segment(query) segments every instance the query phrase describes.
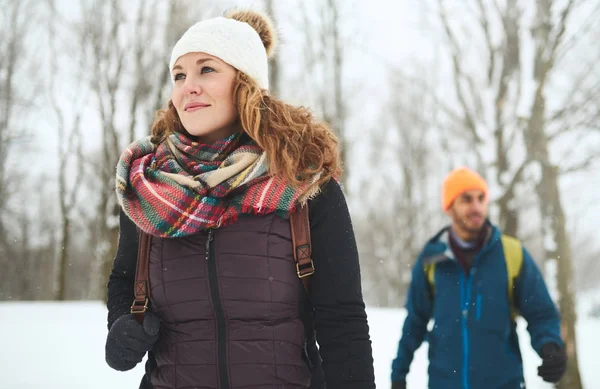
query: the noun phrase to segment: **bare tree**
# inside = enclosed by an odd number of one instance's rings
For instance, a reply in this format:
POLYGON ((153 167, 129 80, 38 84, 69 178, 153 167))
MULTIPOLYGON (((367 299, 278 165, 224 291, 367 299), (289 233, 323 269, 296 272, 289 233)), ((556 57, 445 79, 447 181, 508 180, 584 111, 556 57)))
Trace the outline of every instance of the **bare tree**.
POLYGON ((361 186, 360 197, 363 205, 355 215, 358 240, 364 272, 365 294, 370 304, 385 306, 401 306, 410 280, 411 269, 424 244, 443 223, 436 191, 432 197, 431 186, 438 187, 441 180, 439 167, 449 164, 444 153, 435 158, 430 150, 439 148, 439 138, 431 136, 436 127, 431 113, 436 111, 436 101, 427 90, 413 87, 411 79, 395 71, 390 78, 391 94, 382 111, 386 112, 369 132, 369 163, 372 170, 377 172, 377 181, 370 174, 361 186))
MULTIPOLYGON (((279 98, 280 90, 280 81, 281 77, 280 72, 279 51, 274 53, 274 57, 270 60, 269 67, 269 85, 270 93, 275 96, 279 98)), ((268 15, 272 18, 277 28, 277 22, 275 5, 274 0, 265 0, 266 11, 268 15)))
MULTIPOLYGON (((345 104, 343 96, 343 55, 341 31, 341 27, 342 21, 340 15, 340 5, 339 0, 327 0, 327 7, 330 18, 328 25, 330 30, 329 32, 330 38, 328 46, 332 51, 332 66, 333 96, 334 114, 330 116, 329 121, 340 136, 341 144, 341 160, 344 167, 348 167, 347 160, 347 149, 350 144, 346 141, 345 130, 345 104)), ((343 181, 347 180, 347 171, 343 177, 343 181)))
POLYGON ((104 1, 88 0, 85 4, 81 19, 76 27, 78 42, 83 49, 83 74, 89 76, 85 80, 93 98, 92 104, 98 117, 100 133, 100 158, 87 158, 87 166, 92 168, 94 181, 88 189, 97 196, 92 233, 96 258, 91 272, 92 276, 89 297, 96 298, 105 297, 105 286, 115 253, 118 236, 118 205, 116 201, 114 186, 114 170, 123 147, 137 138, 141 128, 143 136, 149 134, 154 112, 166 104, 165 92, 170 84, 167 63, 168 53, 183 30, 189 27, 199 14, 212 10, 212 7, 194 7, 195 3, 183 1, 173 2, 154 0, 150 3, 141 1, 126 5, 116 0, 104 1))
POLYGON ((12 294, 12 299, 27 300, 53 300, 53 281, 54 261, 56 249, 56 220, 58 215, 53 205, 54 197, 52 174, 45 173, 32 174, 32 180, 21 180, 14 183, 20 197, 13 197, 9 206, 18 210, 12 218, 12 224, 15 236, 15 257, 9 259, 16 263, 15 272, 11 274, 12 285, 7 288, 12 294), (22 207, 23 203, 27 203, 28 207, 22 207), (39 192, 45 194, 40 196, 39 192))
POLYGON ((91 298, 101 298, 104 281, 107 276, 107 265, 116 249, 117 231, 115 220, 117 215, 116 202, 114 198, 114 171, 121 148, 119 140, 119 127, 117 123, 117 112, 119 108, 117 101, 118 94, 123 91, 128 48, 124 31, 125 27, 125 15, 118 1, 92 1, 83 3, 82 18, 77 26, 79 43, 82 48, 85 62, 82 63, 88 76, 86 80, 94 98, 99 118, 99 124, 101 136, 100 147, 102 154, 101 164, 94 166, 95 178, 105 184, 100 188, 99 197, 95 214, 96 220, 94 233, 100 240, 95 249, 96 260, 92 272, 94 276, 90 285, 89 293, 91 298))
MULTIPOLYGON (((559 384, 558 388, 582 388, 578 364, 576 333, 576 324, 577 318, 575 309, 574 298, 571 245, 567 230, 566 218, 559 185, 561 167, 551 161, 550 148, 552 139, 549 134, 548 115, 546 97, 550 88, 551 76, 555 74, 559 51, 564 39, 568 21, 575 8, 583 2, 570 0, 558 14, 557 22, 553 16, 553 12, 556 8, 551 0, 539 0, 536 5, 535 23, 532 32, 535 50, 533 74, 537 86, 534 91, 531 107, 531 113, 527 119, 526 132, 526 146, 529 157, 539 165, 541 172, 540 178, 536 187, 542 219, 542 230, 544 238, 544 247, 547 261, 555 261, 557 265, 557 287, 559 295, 558 300, 562 316, 562 334, 566 342, 569 361, 566 374, 559 384)), ((584 115, 584 123, 590 120, 597 120, 597 112, 594 116, 584 115)), ((583 75, 582 81, 588 81, 590 73, 586 71, 583 75)), ((566 117, 566 112, 559 115, 554 114, 553 118, 566 117)), ((597 98, 598 92, 597 85, 593 93, 597 98)), ((579 91, 582 85, 573 86, 579 91)), ((598 57, 594 57, 594 62, 598 62, 598 57)), ((595 100, 596 107, 600 106, 595 100)))
POLYGON ((489 177, 488 171, 495 171, 494 178, 503 191, 497 200, 499 211, 499 224, 507 234, 517 236, 519 226, 515 198, 515 187, 519 182, 527 165, 527 160, 514 161, 510 156, 519 134, 516 120, 520 98, 523 88, 521 84, 520 53, 520 35, 522 12, 517 6, 517 0, 508 0, 502 9, 496 2, 494 7, 483 0, 471 1, 467 7, 475 20, 482 43, 478 55, 485 59, 482 63, 482 68, 474 72, 468 70, 465 59, 465 45, 460 46, 459 27, 452 27, 445 0, 438 0, 440 18, 449 48, 452 66, 454 89, 457 97, 460 122, 454 122, 464 129, 467 143, 472 146, 476 156, 476 168, 489 177), (489 153, 490 146, 488 138, 492 139, 493 155, 489 153))
POLYGON ((28 0, 22 1, 10 0, 3 3, 0 25, 0 107, 0 268, 0 282, 3 286, 0 298, 22 298, 30 284, 26 270, 36 259, 29 250, 31 219, 26 209, 14 201, 23 200, 22 191, 34 180, 38 178, 25 161, 33 155, 26 153, 37 146, 31 142, 29 136, 34 125, 33 120, 24 120, 24 114, 30 107, 38 104, 36 88, 24 88, 23 79, 27 81, 26 85, 36 85, 40 76, 29 67, 34 63, 37 65, 37 60, 30 57, 30 53, 37 48, 31 46, 31 39, 37 31, 36 23, 38 14, 37 4, 28 0))
MULTIPOLYGON (((344 48, 349 42, 342 34, 342 27, 345 23, 342 13, 342 2, 338 0, 328 0, 323 2, 317 2, 317 9, 311 9, 307 2, 301 2, 301 21, 297 22, 298 28, 304 32, 304 61, 303 74, 307 78, 309 91, 315 94, 316 110, 317 114, 335 130, 341 144, 341 164, 348 170, 348 144, 346 134, 346 122, 347 116, 343 94, 346 87, 344 83, 344 48)), ((346 170, 341 179, 343 186, 346 182, 349 174, 346 170)), ((348 2, 344 2, 344 6, 348 6, 348 2)))
POLYGON ((8 183, 10 178, 9 167, 9 158, 14 150, 17 139, 17 124, 16 119, 18 107, 22 102, 16 82, 17 71, 25 59, 27 54, 24 42, 28 33, 27 12, 31 5, 28 1, 11 0, 4 4, 3 21, 0 28, 0 46, 2 54, 0 58, 0 257, 4 258, 15 255, 11 251, 10 242, 10 232, 6 226, 6 204, 12 192, 8 183))
POLYGON ((578 55, 576 41, 594 34, 572 25, 574 32, 567 34, 569 17, 577 6, 584 6, 585 1, 570 0, 562 6, 550 0, 540 0, 526 8, 515 0, 508 0, 503 4, 480 0, 468 2, 462 9, 463 13, 474 17, 478 24, 470 23, 467 17, 462 17, 461 29, 452 25, 453 18, 449 17, 445 1, 438 0, 440 15, 449 44, 456 92, 464 128, 474 146, 491 147, 485 139, 493 134, 494 155, 491 163, 484 163, 487 169, 495 170, 498 183, 505 190, 498 200, 504 230, 514 235, 518 229, 515 187, 524 178, 527 171, 531 174, 537 171, 534 189, 538 196, 546 260, 557 261, 559 304, 563 319, 563 335, 566 341, 569 358, 568 370, 559 388, 581 388, 577 360, 575 330, 576 317, 573 301, 571 254, 559 184, 560 173, 580 170, 587 167, 598 157, 598 153, 587 152, 577 163, 571 158, 563 159, 560 164, 553 163, 550 153, 553 140, 575 130, 584 135, 596 127, 599 89, 596 68, 600 52, 591 50, 584 51, 587 66, 567 78, 572 92, 566 94, 571 98, 554 110, 545 97, 552 90, 559 57, 578 55), (468 46, 488 61, 480 61, 485 67, 468 68, 468 46), (532 31, 527 31, 526 10, 534 15, 532 31), (525 149, 525 157, 514 161, 518 148, 525 149), (469 35, 460 46, 459 32, 469 35), (489 88, 493 91, 494 101, 489 101, 489 88), (533 52, 526 50, 525 45, 534 46, 533 52), (571 40, 565 41, 565 35, 570 35, 571 40), (561 170, 560 165, 569 167, 561 170))
MULTIPOLYGON (((70 251, 72 244, 72 222, 76 202, 81 189, 80 183, 83 175, 83 161, 81 123, 81 106, 85 106, 85 101, 82 97, 82 89, 74 88, 79 92, 74 98, 70 99, 73 103, 68 106, 68 112, 73 112, 72 118, 68 118, 69 113, 65 112, 64 99, 58 95, 56 85, 60 72, 58 61, 61 52, 67 52, 73 47, 65 47, 58 42, 69 42, 68 38, 63 40, 63 34, 58 37, 57 28, 64 20, 58 11, 54 0, 48 0, 48 43, 49 53, 48 57, 49 73, 48 84, 46 90, 48 94, 47 99, 54 115, 53 127, 57 129, 58 147, 57 154, 59 163, 58 172, 58 198, 60 214, 60 232, 56 264, 54 271, 54 299, 59 300, 67 300, 67 275, 70 259, 70 251), (75 171, 68 169, 75 166, 75 171)), ((78 79, 83 77, 82 72, 84 68, 70 70, 79 73, 78 79)))
MULTIPOLYGON (((131 44, 134 48, 131 58, 133 85, 127 85, 130 97, 129 128, 128 142, 133 142, 138 136, 136 129, 142 128, 142 135, 149 134, 154 113, 165 106, 166 102, 165 92, 170 85, 167 64, 168 53, 178 38, 191 24, 198 12, 194 7, 194 3, 186 1, 168 2, 161 0, 152 0, 151 4, 145 1, 139 3, 136 11, 135 28, 131 44), (166 19, 162 19, 161 14, 166 11, 166 19), (148 41, 156 43, 148 46, 148 41)), ((210 8, 204 4, 200 12, 205 12, 210 8)))
POLYGON ((71 239, 72 233, 72 220, 76 202, 81 189, 80 183, 83 175, 83 163, 76 163, 82 159, 81 113, 76 113, 70 127, 68 129, 64 113, 56 103, 53 108, 56 116, 59 141, 58 156, 59 160, 58 181, 58 196, 60 211, 60 219, 61 230, 57 266, 55 270, 55 283, 54 287, 56 300, 67 300, 67 272, 70 259, 69 253, 72 243, 71 239), (75 179, 70 179, 70 173, 69 166, 76 166, 75 179), (73 160, 75 164, 70 164, 73 160))

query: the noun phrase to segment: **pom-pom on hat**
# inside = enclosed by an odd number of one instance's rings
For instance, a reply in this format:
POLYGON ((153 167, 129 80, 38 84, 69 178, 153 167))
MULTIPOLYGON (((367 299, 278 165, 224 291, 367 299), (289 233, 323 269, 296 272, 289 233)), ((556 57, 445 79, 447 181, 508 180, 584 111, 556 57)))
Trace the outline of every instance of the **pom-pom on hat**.
POLYGON ((224 17, 218 17, 198 22, 189 28, 178 41, 173 48, 168 68, 171 73, 178 58, 190 52, 203 52, 219 58, 256 81, 261 88, 268 90, 269 86, 268 73, 268 58, 273 55, 278 40, 271 19, 267 16, 259 12, 247 10, 234 10, 226 13, 224 17))
POLYGON ((487 199, 488 196, 488 185, 484 178, 474 171, 465 167, 461 167, 454 170, 447 175, 443 182, 442 189, 442 207, 444 211, 448 211, 457 197, 458 197, 463 193, 470 190, 479 190, 483 191, 487 199))

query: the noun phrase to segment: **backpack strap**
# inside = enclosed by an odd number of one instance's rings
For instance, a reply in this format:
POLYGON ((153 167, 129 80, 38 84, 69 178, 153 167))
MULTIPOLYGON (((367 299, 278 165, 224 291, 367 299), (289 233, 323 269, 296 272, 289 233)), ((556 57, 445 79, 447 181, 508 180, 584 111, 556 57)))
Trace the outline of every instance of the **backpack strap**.
MULTIPOLYGON (((308 296, 310 297, 310 281, 309 276, 313 274, 315 270, 311 255, 312 248, 311 243, 309 218, 308 205, 299 206, 297 211, 290 214, 290 222, 293 246, 293 254, 298 276, 302 281, 308 296)), ((150 299, 150 292, 148 275, 149 259, 151 240, 151 236, 143 231, 139 230, 139 239, 134 291, 135 298, 131 307, 131 313, 141 325, 144 319, 144 314, 147 310, 150 299)))
MULTIPOLYGON (((523 259, 523 253, 522 246, 519 240, 515 238, 506 235, 502 235, 501 238, 507 270, 507 279, 508 283, 507 292, 507 296, 509 304, 510 316, 511 320, 515 321, 518 315, 518 311, 516 307, 515 294, 515 280, 519 275, 521 270, 523 259)), ((436 291, 435 284, 435 273, 436 263, 424 264, 424 271, 429 289, 430 299, 433 300, 436 291)))
POLYGON ((149 276, 148 267, 149 269, 149 260, 151 240, 151 236, 143 231, 139 229, 139 239, 134 289, 135 298, 131 307, 131 313, 141 325, 144 320, 144 315, 147 310, 150 299, 149 276))
POLYGON ((293 247, 293 254, 298 276, 301 279, 310 300, 310 276, 315 272, 314 264, 311 255, 312 250, 311 241, 309 215, 308 205, 304 204, 299 206, 295 212, 290 213, 290 223, 293 247))
POLYGON ((429 295, 431 300, 433 300, 436 291, 435 288, 435 273, 436 263, 429 263, 424 266, 424 271, 426 276, 428 287, 429 295))
POLYGON ((506 235, 502 235, 501 237, 507 269, 508 283, 508 299, 509 303, 511 320, 514 321, 518 315, 518 311, 516 305, 514 293, 515 287, 515 280, 519 275, 521 270, 523 259, 523 252, 521 242, 515 238, 506 235))

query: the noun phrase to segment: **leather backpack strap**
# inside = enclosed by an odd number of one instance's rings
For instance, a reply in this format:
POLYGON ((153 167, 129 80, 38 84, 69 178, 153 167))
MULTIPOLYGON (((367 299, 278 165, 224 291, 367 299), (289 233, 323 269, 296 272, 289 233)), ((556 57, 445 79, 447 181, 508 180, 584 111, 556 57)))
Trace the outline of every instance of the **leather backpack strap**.
POLYGON ((151 236, 148 234, 140 230, 135 278, 134 291, 135 298, 131 307, 131 312, 138 322, 143 325, 144 315, 147 310, 150 299, 149 276, 149 260, 151 240, 151 236))
POLYGON ((310 230, 309 213, 308 207, 306 204, 298 207, 296 211, 290 214, 290 221, 293 246, 293 254, 298 276, 302 281, 305 289, 310 300, 310 280, 309 276, 313 274, 315 270, 313 261, 311 255, 312 251, 310 230))

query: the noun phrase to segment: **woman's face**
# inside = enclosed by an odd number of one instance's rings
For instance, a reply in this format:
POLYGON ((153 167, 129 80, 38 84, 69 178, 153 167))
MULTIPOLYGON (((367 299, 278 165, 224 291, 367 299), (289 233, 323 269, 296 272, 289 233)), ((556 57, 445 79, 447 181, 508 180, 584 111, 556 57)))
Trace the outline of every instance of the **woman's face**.
POLYGON ((186 131, 200 142, 205 143, 212 143, 233 134, 241 128, 237 124, 238 114, 233 94, 236 72, 235 68, 216 57, 202 52, 195 52, 186 54, 178 58, 173 68, 172 75, 174 82, 171 98, 186 131))

